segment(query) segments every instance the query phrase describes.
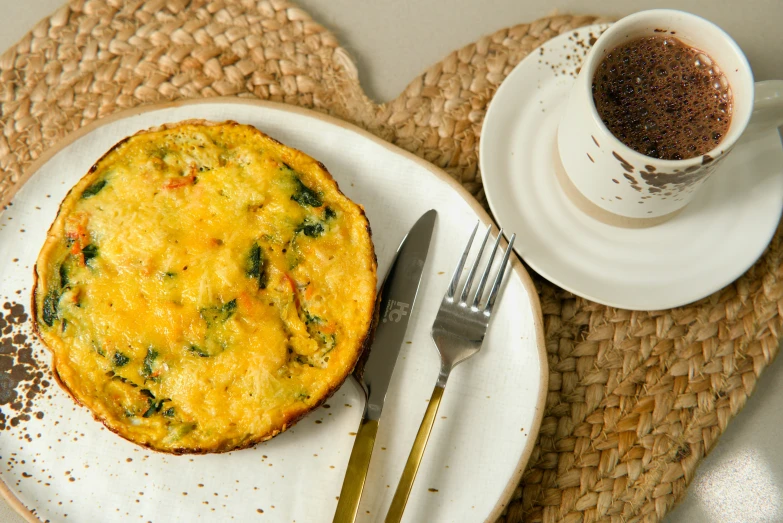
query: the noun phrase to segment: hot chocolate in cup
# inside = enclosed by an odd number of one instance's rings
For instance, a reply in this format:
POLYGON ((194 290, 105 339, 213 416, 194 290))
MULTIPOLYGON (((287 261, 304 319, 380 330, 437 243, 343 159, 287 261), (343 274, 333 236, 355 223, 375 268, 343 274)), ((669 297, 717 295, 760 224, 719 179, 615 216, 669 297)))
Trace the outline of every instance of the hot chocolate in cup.
POLYGON ((772 128, 783 123, 783 80, 754 85, 752 71, 745 56, 733 39, 720 28, 701 17, 680 11, 659 9, 635 13, 615 23, 598 38, 582 65, 563 112, 558 129, 556 158, 558 178, 565 192, 578 207, 595 218, 615 225, 635 227, 651 226, 669 219, 683 208, 720 164, 749 126, 772 128), (761 94, 759 106, 754 114, 754 99, 761 94))

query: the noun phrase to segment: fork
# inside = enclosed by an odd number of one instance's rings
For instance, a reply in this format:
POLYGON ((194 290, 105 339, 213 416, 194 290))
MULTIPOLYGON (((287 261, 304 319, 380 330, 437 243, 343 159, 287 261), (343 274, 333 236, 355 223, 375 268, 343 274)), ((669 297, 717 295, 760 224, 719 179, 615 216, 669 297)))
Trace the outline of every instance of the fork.
POLYGON ((490 318, 506 268, 516 235, 512 235, 483 308, 480 304, 503 231, 499 231, 490 255, 472 299, 468 302, 472 284, 493 226, 488 227, 476 259, 469 271, 464 285, 459 295, 455 294, 479 224, 477 223, 462 254, 437 314, 431 332, 433 340, 440 354, 441 366, 436 384, 386 517, 386 523, 396 523, 401 519, 429 438, 448 379, 454 367, 479 352, 487 332, 490 318))

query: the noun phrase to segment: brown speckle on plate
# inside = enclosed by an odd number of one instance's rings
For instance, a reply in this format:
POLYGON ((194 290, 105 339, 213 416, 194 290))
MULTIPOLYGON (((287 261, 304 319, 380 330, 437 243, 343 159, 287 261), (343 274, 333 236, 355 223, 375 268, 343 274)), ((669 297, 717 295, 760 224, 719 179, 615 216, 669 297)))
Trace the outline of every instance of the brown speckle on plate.
POLYGON ((34 400, 50 383, 44 379, 44 373, 34 355, 31 338, 27 324, 28 316, 23 305, 18 303, 5 302, 0 310, 0 382, 0 404, 8 406, 8 410, 0 411, 0 431, 10 429, 30 420, 34 416, 40 420, 44 413, 33 413, 34 400), (22 398, 28 400, 23 402, 22 398))

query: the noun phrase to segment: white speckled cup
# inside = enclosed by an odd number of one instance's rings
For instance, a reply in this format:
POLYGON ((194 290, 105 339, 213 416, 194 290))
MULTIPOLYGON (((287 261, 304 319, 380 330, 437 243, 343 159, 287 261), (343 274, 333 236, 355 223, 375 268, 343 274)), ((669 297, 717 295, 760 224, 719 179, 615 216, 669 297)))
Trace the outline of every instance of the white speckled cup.
POLYGON ((699 188, 725 157, 750 125, 749 133, 768 130, 783 124, 783 80, 754 84, 752 72, 745 55, 731 37, 714 24, 698 16, 675 10, 660 9, 635 13, 615 23, 598 38, 583 64, 575 84, 572 88, 558 129, 557 152, 563 168, 558 177, 565 191, 580 208, 600 220, 617 225, 639 227, 655 225, 673 216, 687 204, 699 188), (733 99, 731 124, 725 137, 716 148, 706 154, 683 160, 662 160, 646 156, 625 145, 609 131, 599 116, 592 95, 592 83, 595 71, 606 54, 616 47, 636 38, 672 34, 685 44, 701 50, 713 59, 727 79, 733 99))

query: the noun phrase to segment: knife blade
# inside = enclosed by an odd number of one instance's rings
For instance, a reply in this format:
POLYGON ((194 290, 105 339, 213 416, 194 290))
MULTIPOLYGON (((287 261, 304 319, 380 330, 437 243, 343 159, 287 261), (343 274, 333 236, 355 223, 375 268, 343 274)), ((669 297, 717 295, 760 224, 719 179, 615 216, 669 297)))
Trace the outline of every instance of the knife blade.
POLYGON ((403 239, 383 283, 379 308, 379 319, 369 357, 364 364, 353 373, 365 393, 365 406, 344 480, 333 522, 338 523, 354 522, 362 494, 383 407, 393 371, 402 345, 418 291, 424 266, 429 249, 437 212, 431 209, 422 215, 403 239))

